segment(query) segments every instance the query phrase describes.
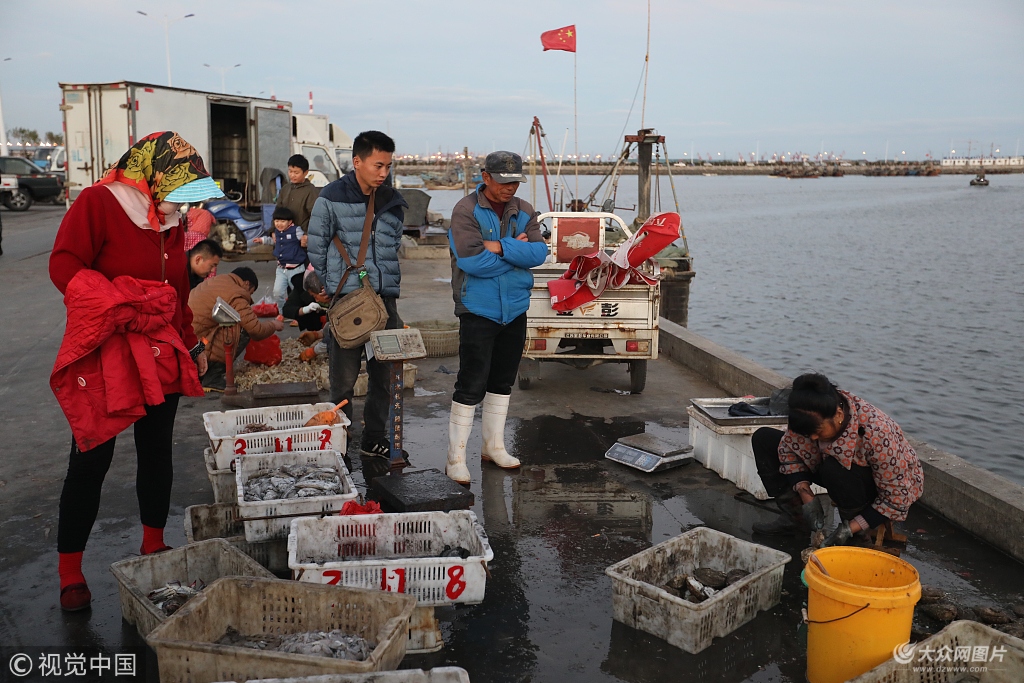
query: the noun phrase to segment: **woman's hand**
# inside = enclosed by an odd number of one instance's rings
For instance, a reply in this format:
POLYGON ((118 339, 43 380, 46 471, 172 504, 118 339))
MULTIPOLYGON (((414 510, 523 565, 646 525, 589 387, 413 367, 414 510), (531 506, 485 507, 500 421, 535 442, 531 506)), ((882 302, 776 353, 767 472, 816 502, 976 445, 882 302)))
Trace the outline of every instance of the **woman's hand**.
POLYGON ((196 364, 199 376, 201 377, 205 375, 208 369, 208 359, 205 352, 199 354, 196 358, 196 364))

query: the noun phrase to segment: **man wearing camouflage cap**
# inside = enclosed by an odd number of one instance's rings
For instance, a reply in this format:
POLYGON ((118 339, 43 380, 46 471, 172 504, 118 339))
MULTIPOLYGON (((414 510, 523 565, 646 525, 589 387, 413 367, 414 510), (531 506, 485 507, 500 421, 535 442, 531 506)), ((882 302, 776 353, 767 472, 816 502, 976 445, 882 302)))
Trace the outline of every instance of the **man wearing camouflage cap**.
POLYGON ((518 468, 521 462, 505 450, 503 437, 511 390, 516 378, 526 338, 526 315, 534 276, 529 269, 544 262, 548 253, 533 207, 514 194, 524 180, 521 157, 511 152, 499 151, 487 155, 482 175, 483 183, 456 205, 453 211, 449 239, 452 256, 452 283, 456 314, 460 319, 460 365, 451 408, 446 474, 458 483, 469 484, 471 479, 466 463, 466 447, 471 433, 476 405, 482 402, 482 458, 504 468, 518 468))

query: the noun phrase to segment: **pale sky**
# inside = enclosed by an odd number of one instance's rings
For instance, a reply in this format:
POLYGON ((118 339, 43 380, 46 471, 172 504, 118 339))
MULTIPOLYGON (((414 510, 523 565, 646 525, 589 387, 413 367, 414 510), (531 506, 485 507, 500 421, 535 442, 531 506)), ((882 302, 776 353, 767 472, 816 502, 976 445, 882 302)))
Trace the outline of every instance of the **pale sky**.
MULTIPOLYGON (((326 113, 351 135, 372 127, 389 131, 404 154, 469 149, 483 154, 495 147, 523 151, 532 117, 538 116, 557 150, 569 128, 567 153, 573 148, 573 54, 541 51, 540 32, 575 23, 578 34, 579 153, 609 155, 617 150, 643 66, 647 25, 646 0, 523 0, 499 2, 451 0, 308 1, 258 0, 32 0, 0 0, 0 61, 0 89, 6 126, 61 130, 59 82, 138 81, 166 85, 164 37, 161 25, 136 13, 140 9, 154 17, 196 15, 171 26, 172 75, 174 86, 220 92, 220 74, 202 65, 242 65, 226 74, 228 93, 277 95, 304 112, 312 89, 317 113, 326 113)), ((716 2, 652 0, 651 51, 645 123, 665 135, 673 158, 694 152, 736 159, 737 153, 845 152, 847 158, 883 158, 888 140, 889 157, 941 157, 953 149, 1013 154, 1024 139, 1024 0, 723 0, 716 2)), ((626 130, 639 128, 642 88, 626 130)))

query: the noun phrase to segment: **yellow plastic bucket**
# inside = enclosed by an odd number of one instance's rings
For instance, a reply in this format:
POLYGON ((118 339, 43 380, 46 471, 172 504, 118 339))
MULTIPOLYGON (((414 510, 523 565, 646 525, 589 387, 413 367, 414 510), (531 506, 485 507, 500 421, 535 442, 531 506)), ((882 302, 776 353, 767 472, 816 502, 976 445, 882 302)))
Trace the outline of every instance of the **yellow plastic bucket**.
POLYGON ((909 641, 914 608, 921 595, 919 575, 912 565, 890 554, 867 549, 850 547, 830 547, 816 551, 815 555, 829 573, 827 577, 812 561, 807 564, 804 575, 808 588, 807 677, 808 683, 841 683, 862 674, 892 657, 894 648, 909 641))

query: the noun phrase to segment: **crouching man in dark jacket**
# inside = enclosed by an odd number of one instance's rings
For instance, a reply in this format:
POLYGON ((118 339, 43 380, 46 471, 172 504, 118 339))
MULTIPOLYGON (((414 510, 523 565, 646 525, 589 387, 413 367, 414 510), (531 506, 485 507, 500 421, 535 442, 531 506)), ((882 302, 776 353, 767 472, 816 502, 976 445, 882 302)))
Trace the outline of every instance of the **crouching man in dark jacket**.
POLYGON ((472 430, 475 406, 482 402, 482 458, 504 468, 518 468, 521 462, 508 453, 502 441, 512 386, 516 378, 526 338, 526 312, 529 307, 533 276, 529 269, 544 262, 548 253, 533 207, 515 196, 519 183, 524 182, 521 156, 500 150, 486 156, 482 183, 477 190, 460 201, 453 210, 449 239, 452 256, 452 283, 456 314, 460 319, 460 365, 451 409, 446 474, 461 484, 470 484, 470 474, 466 464, 466 445, 472 430))
MULTIPOLYGON (((373 288, 382 298, 389 315, 387 329, 403 327, 397 308, 401 280, 398 253, 403 230, 404 209, 407 205, 402 197, 388 182, 396 143, 380 131, 366 131, 358 135, 353 142, 353 171, 325 186, 315 203, 310 220, 307 246, 309 258, 327 293, 333 296, 341 285, 340 294, 348 294, 361 286, 359 273, 354 271, 341 283, 347 265, 333 243, 335 235, 339 237, 352 263, 356 264, 371 191, 375 191, 374 215, 365 265, 366 277, 373 288)), ((364 455, 387 458, 389 453, 386 425, 389 405, 388 374, 386 367, 371 359, 367 364, 369 384, 364 406, 361 448, 364 455)), ((343 349, 331 340, 328 345, 331 402, 350 401, 343 409, 351 420, 354 385, 359 373, 363 348, 343 349)))

